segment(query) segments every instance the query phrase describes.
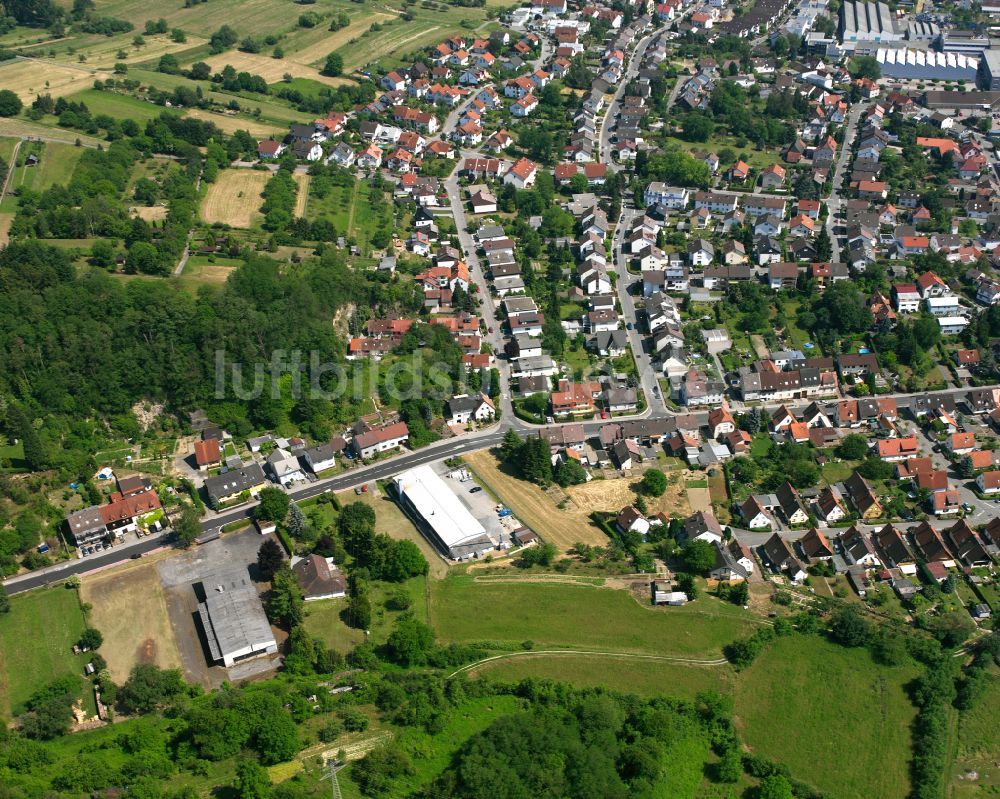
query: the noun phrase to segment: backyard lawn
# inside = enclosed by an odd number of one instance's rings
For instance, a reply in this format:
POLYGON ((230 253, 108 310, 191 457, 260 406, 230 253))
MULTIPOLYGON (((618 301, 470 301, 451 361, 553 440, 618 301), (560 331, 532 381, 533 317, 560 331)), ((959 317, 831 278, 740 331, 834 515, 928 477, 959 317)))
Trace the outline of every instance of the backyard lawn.
MULTIPOLYGON (((0 715, 21 712, 27 699, 46 682, 68 675, 80 675, 83 689, 83 668, 88 660, 87 655, 73 655, 72 647, 86 627, 76 592, 61 586, 56 588, 32 591, 11 598, 11 612, 0 615, 0 715)), ((89 703, 84 706, 93 710, 92 696, 89 703)))

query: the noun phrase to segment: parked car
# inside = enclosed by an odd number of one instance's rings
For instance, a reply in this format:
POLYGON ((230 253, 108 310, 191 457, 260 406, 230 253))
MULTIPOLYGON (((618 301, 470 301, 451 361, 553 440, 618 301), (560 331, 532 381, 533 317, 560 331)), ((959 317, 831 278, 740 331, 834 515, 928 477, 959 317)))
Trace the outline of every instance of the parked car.
POLYGON ((474 486, 474 487, 470 489, 469 493, 472 494, 482 491, 482 487, 478 486, 474 486))

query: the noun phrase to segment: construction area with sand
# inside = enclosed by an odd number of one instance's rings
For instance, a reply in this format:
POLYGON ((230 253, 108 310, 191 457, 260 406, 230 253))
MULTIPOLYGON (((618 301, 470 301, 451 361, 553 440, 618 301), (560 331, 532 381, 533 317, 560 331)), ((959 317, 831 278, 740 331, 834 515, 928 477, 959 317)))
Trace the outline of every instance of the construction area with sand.
MULTIPOLYGON (((609 479, 595 479, 587 483, 562 489, 554 487, 546 492, 533 483, 517 479, 503 470, 496 456, 491 451, 480 451, 463 456, 482 484, 515 513, 517 517, 546 541, 565 552, 578 542, 601 546, 608 545, 607 536, 591 522, 590 515, 596 511, 614 513, 635 502, 635 487, 641 475, 609 479)), ((685 470, 668 473, 668 488, 660 498, 646 497, 646 503, 650 514, 662 512, 669 517, 687 517, 693 510, 685 483, 690 473, 685 470)))
POLYGON ((260 217, 260 208, 263 202, 261 193, 272 173, 265 171, 259 171, 247 169, 228 169, 220 171, 216 181, 209 186, 201 206, 200 214, 203 221, 209 224, 222 223, 238 228, 250 228, 255 220, 260 217))
POLYGON ((100 653, 106 658, 113 680, 120 684, 126 680, 132 667, 138 664, 153 664, 162 668, 179 668, 181 662, 170 621, 155 557, 135 563, 128 563, 108 571, 83 577, 80 590, 82 600, 91 605, 90 622, 103 633, 104 641, 100 653))

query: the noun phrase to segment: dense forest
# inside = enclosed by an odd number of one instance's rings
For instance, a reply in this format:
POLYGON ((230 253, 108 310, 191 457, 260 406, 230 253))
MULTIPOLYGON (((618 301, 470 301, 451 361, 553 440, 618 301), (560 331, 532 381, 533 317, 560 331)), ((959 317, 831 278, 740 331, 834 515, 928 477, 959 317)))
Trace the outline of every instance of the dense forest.
MULTIPOLYGON (((322 361, 344 362, 345 338, 331 323, 338 311, 357 305, 378 313, 417 311, 410 283, 354 271, 334 249, 308 263, 292 267, 255 255, 220 288, 204 287, 195 295, 177 291, 174 285, 153 280, 123 282, 99 270, 77 272, 65 251, 37 242, 14 242, 0 253, 0 423, 7 434, 23 439, 32 451, 29 467, 63 467, 74 474, 85 470, 92 451, 88 431, 95 416, 128 437, 137 433, 130 409, 139 401, 163 401, 169 410, 182 411, 200 405, 208 409, 215 420, 242 435, 256 428, 271 428, 290 418, 317 438, 330 435, 330 425, 355 421, 359 407, 350 393, 337 399, 294 398, 287 391, 276 401, 268 393, 248 402, 215 399, 215 352, 224 350, 227 363, 268 364, 276 350, 308 353, 316 351, 322 361)), ((429 345, 440 349, 453 381, 462 377, 460 355, 450 338, 430 333, 427 339, 406 341, 408 353, 429 345)))

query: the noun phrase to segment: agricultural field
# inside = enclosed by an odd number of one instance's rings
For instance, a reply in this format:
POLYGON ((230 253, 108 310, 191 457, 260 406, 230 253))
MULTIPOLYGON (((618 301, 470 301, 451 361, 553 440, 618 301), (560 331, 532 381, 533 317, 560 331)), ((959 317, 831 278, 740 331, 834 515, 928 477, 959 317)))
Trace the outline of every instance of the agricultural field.
POLYGON ((46 681, 73 674, 81 676, 81 690, 83 686, 83 668, 89 658, 84 654, 74 655, 71 650, 86 626, 76 591, 61 585, 55 588, 33 591, 11 598, 11 612, 0 615, 0 716, 21 712, 27 699, 46 681))
POLYGON ((814 636, 792 636, 775 640, 738 679, 735 701, 737 723, 741 737, 755 753, 784 762, 794 775, 828 794, 844 799, 864 799, 875 796, 885 799, 903 799, 909 792, 910 727, 916 712, 906 695, 905 686, 917 674, 915 666, 888 668, 876 665, 864 649, 846 649, 814 636), (847 697, 864 698, 848 702, 847 697))
POLYGON ((286 59, 301 64, 321 68, 328 54, 348 44, 350 40, 361 36, 374 23, 384 24, 386 21, 396 19, 396 15, 380 11, 370 11, 353 19, 346 27, 334 32, 327 31, 324 26, 319 26, 299 36, 293 46, 294 50, 290 53, 286 49, 286 59), (316 39, 315 35, 309 36, 318 32, 322 38, 316 39))
POLYGON ((574 648, 719 660, 723 646, 748 632, 754 620, 742 609, 705 597, 682 608, 658 609, 641 605, 625 591, 574 584, 544 584, 525 581, 478 581, 466 575, 454 575, 431 584, 431 618, 440 638, 445 642, 494 641, 515 647, 530 639, 537 648, 574 648))
POLYGON ((95 79, 104 79, 111 76, 110 72, 100 73, 87 68, 55 64, 48 60, 23 58, 0 63, 0 85, 17 93, 24 103, 29 104, 39 94, 50 94, 54 97, 65 96, 91 86, 95 79))
POLYGON ((105 635, 101 652, 108 662, 113 679, 120 684, 127 678, 132 667, 140 663, 151 663, 163 668, 180 668, 181 662, 172 630, 162 587, 155 561, 143 560, 136 564, 130 564, 107 572, 86 577, 81 584, 81 598, 92 606, 92 623, 105 635))
POLYGON ((452 8, 445 13, 423 12, 412 22, 395 22, 383 26, 382 30, 366 34, 343 46, 339 51, 343 57, 345 73, 378 62, 383 66, 399 66, 402 62, 402 56, 431 46, 458 32, 469 33, 459 26, 461 19, 483 20, 483 13, 480 9, 466 8, 458 9, 452 8))
MULTIPOLYGON (((584 509, 616 513, 623 507, 636 501, 634 487, 641 481, 639 477, 632 479, 626 478, 595 480, 580 485, 568 487, 566 491, 576 505, 584 509)), ((650 514, 662 512, 669 516, 678 516, 685 517, 691 514, 691 505, 687 496, 688 491, 684 479, 684 473, 673 472, 668 474, 669 485, 665 493, 659 498, 647 497, 646 502, 650 514)))
POLYGON ((245 169, 227 169, 220 172, 216 181, 209 186, 202 203, 200 212, 202 220, 209 224, 222 223, 237 228, 249 228, 260 218, 261 194, 270 176, 270 172, 245 169))
POLYGON ((530 678, 564 681, 581 688, 602 688, 645 696, 667 695, 692 699, 700 691, 713 690, 729 694, 733 687, 734 674, 729 666, 701 666, 661 661, 631 659, 617 656, 566 654, 525 654, 494 661, 476 667, 469 672, 470 677, 481 676, 512 681, 530 678))
MULTIPOLYGON (((235 27, 240 35, 277 33, 293 29, 298 12, 295 8, 268 0, 233 0, 225 5, 223 14, 218 5, 207 3, 186 7, 181 3, 152 8, 140 0, 96 0, 97 13, 131 21, 141 31, 147 19, 164 17, 171 28, 178 27, 189 33, 194 32, 206 34, 227 23, 235 27)), ((341 3, 322 3, 312 7, 323 12, 331 7, 337 7, 341 3)))
POLYGON ((285 132, 288 127, 268 122, 259 122, 234 114, 207 111, 202 109, 189 109, 185 116, 213 123, 226 134, 231 134, 243 129, 256 138, 267 138, 276 134, 280 135, 285 132))
POLYGON ((280 82, 286 73, 294 77, 305 78, 331 86, 341 85, 348 81, 343 78, 334 78, 323 75, 317 69, 286 58, 276 59, 268 55, 247 53, 236 51, 229 51, 204 59, 214 72, 220 72, 225 66, 230 65, 239 72, 246 72, 263 77, 268 84, 280 82))
POLYGON ((10 118, 0 118, 0 136, 22 138, 33 137, 73 144, 78 141, 85 146, 96 146, 103 143, 101 139, 80 132, 61 129, 52 127, 23 118, 8 117, 10 118))
POLYGON ((85 103, 88 109, 93 115, 104 114, 120 119, 133 119, 141 124, 160 115, 165 109, 149 102, 145 102, 134 97, 87 88, 87 90, 78 92, 67 99, 72 101, 85 103))
POLYGON ((134 64, 145 63, 156 63, 163 54, 172 54, 181 58, 186 51, 206 47, 207 39, 188 33, 186 42, 176 42, 167 34, 143 35, 143 43, 137 46, 133 40, 135 32, 109 37, 98 34, 83 34, 20 48, 19 53, 45 60, 46 64, 58 64, 92 71, 111 71, 116 63, 134 64))

